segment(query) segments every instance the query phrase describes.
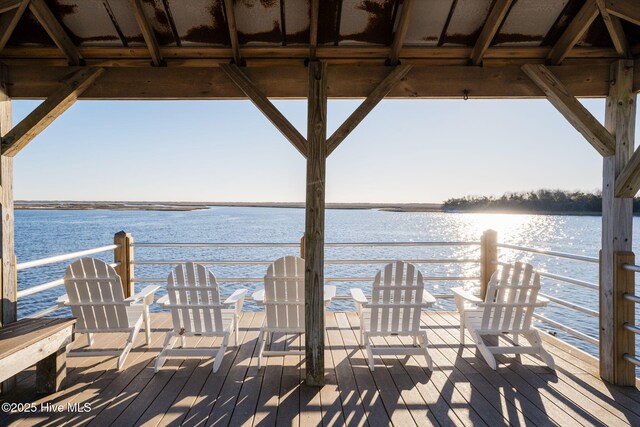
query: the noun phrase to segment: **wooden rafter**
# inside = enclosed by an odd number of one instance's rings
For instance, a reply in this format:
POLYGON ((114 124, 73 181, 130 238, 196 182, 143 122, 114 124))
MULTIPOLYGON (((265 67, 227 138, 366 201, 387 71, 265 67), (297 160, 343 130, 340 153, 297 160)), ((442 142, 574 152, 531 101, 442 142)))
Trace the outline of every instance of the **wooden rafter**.
POLYGON ((493 39, 499 30, 513 3, 513 0, 497 0, 494 5, 488 17, 471 54, 471 63, 474 65, 480 65, 484 54, 489 47, 493 39))
POLYGON ((48 7, 44 0, 31 0, 29 4, 29 8, 57 46, 62 50, 71 65, 82 65, 83 59, 78 49, 69 36, 48 7))
POLYGON ((638 4, 637 0, 605 0, 606 10, 611 14, 623 19, 631 22, 637 25, 640 25, 640 8, 638 4))
POLYGON ((303 156, 307 157, 307 141, 289 121, 268 99, 262 92, 242 71, 236 64, 221 64, 219 67, 233 82, 254 104, 267 118, 292 144, 303 156))
POLYGON ((582 36, 588 29, 599 14, 599 10, 594 0, 587 0, 576 16, 571 22, 565 31, 553 47, 547 57, 548 63, 555 65, 560 64, 582 36))
POLYGON ((405 38, 410 22, 411 14, 416 0, 405 0, 402 6, 402 10, 399 19, 397 28, 395 32, 393 41, 389 57, 389 65, 394 66, 398 64, 400 52, 404 43, 405 38))
POLYGON ((606 9, 605 0, 596 0, 601 15, 607 28, 609 34, 617 53, 621 56, 626 57, 630 57, 630 47, 619 17, 611 15, 606 9))
POLYGON ((242 58, 240 53, 239 42, 236 24, 234 7, 233 0, 224 0, 225 11, 228 28, 234 63, 239 66, 243 65, 242 64, 242 58))
POLYGON ((23 0, 0 0, 0 13, 4 13, 16 8, 20 6, 22 1, 23 0))
POLYGON ((612 156, 615 152, 615 138, 568 90, 562 82, 556 78, 550 70, 543 65, 537 64, 526 64, 521 68, 525 73, 545 94, 547 98, 556 109, 572 124, 577 131, 581 133, 594 148, 603 156, 612 156))
POLYGON ((398 65, 385 77, 354 112, 345 120, 342 124, 331 136, 327 141, 327 155, 331 154, 338 146, 358 125, 393 88, 396 84, 404 78, 411 69, 412 65, 398 65))
POLYGON ((154 66, 164 66, 164 61, 154 31, 149 21, 144 12, 141 0, 130 0, 130 2, 134 12, 135 18, 142 33, 143 38, 149 51, 154 66))
POLYGON ((1 152, 2 156, 6 156, 13 157, 32 140, 77 100, 78 96, 96 81, 105 71, 103 68, 82 68, 63 82, 61 86, 50 96, 4 136, 1 143, 1 152))
POLYGON ((0 16, 0 51, 3 50, 29 4, 29 0, 22 0, 18 7, 0 16))
POLYGON ((309 56, 310 60, 316 60, 316 54, 318 35, 318 30, 319 10, 320 0, 311 0, 310 5, 310 17, 309 52, 309 56))

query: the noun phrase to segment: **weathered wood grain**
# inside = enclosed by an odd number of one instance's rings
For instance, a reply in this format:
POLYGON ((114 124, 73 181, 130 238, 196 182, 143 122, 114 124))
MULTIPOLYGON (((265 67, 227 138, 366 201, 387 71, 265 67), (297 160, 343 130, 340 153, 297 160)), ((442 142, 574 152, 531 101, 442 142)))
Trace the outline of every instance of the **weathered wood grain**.
POLYGON ((598 15, 599 10, 596 4, 595 0, 587 0, 561 36, 547 56, 548 63, 555 65, 560 64, 565 58, 570 50, 575 46, 578 41, 589 28, 598 15))
POLYGON ((486 20, 481 32, 471 54, 471 63, 474 65, 481 65, 484 54, 490 45, 493 39, 499 30, 507 15, 513 3, 513 0, 497 0, 494 4, 489 15, 486 20))
POLYGON ((233 57, 233 62, 238 66, 242 66, 242 59, 240 51, 238 35, 236 24, 235 14, 234 7, 234 0, 224 0, 224 7, 225 15, 227 23, 229 35, 233 57))
POLYGON ((397 27, 394 36, 389 57, 389 65, 394 66, 399 63, 400 52, 403 46, 406 34, 409 27, 412 10, 415 4, 415 0, 405 0, 402 4, 402 8, 397 27))
POLYGON ((82 65, 83 60, 82 56, 70 37, 53 14, 47 5, 44 0, 30 0, 29 8, 57 46, 64 53, 68 60, 70 65, 82 65))
POLYGON ((308 142, 306 188, 305 243, 305 338, 306 364, 306 383, 310 386, 324 386, 324 249, 325 193, 327 143, 326 137, 327 119, 327 64, 313 60, 309 65, 307 142, 308 142))

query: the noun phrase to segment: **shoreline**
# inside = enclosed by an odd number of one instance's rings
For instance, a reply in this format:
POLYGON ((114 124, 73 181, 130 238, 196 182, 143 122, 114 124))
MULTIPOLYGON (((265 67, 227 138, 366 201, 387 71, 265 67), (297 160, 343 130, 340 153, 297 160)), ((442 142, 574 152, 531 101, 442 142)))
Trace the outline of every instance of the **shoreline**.
MULTIPOLYGON (((304 209, 304 202, 143 202, 81 201, 16 201, 14 206, 15 210, 107 210, 130 211, 173 211, 180 212, 202 210, 214 207, 247 207, 304 209)), ((377 210, 385 212, 431 212, 476 214, 480 213, 489 214, 542 215, 577 216, 602 216, 601 212, 557 211, 516 211, 494 210, 443 210, 442 204, 434 203, 327 203, 325 207, 332 210, 377 210)), ((634 216, 640 215, 634 212, 634 216)))

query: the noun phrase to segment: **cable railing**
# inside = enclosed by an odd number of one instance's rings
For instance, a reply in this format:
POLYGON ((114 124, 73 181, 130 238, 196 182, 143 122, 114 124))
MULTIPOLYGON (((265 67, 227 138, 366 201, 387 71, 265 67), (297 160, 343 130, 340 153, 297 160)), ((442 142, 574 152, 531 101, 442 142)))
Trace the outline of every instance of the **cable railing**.
MULTIPOLYGON (((301 248, 301 243, 293 242, 266 243, 198 242, 147 242, 135 243, 131 241, 125 245, 113 244, 17 264, 18 271, 66 261, 85 256, 114 251, 114 267, 121 267, 120 258, 132 268, 120 270, 124 274, 132 270, 136 273, 123 278, 123 285, 127 280, 133 285, 143 283, 166 283, 166 277, 140 274, 142 268, 160 271, 154 267, 179 265, 188 261, 217 266, 265 266, 273 261, 256 256, 245 259, 225 259, 219 254, 192 258, 185 256, 174 259, 163 259, 155 249, 180 250, 216 248, 221 249, 272 249, 301 248), (146 252, 140 249, 155 250, 148 257, 139 255, 146 252), (133 249, 135 249, 137 258, 133 260, 133 249), (123 255, 130 250, 130 256, 123 255)), ((405 242, 332 242, 324 244, 326 248, 385 248, 411 247, 415 248, 438 247, 469 247, 472 252, 466 252, 459 257, 427 256, 402 257, 403 261, 416 264, 439 265, 480 266, 481 274, 434 274, 424 277, 425 282, 470 282, 477 283, 481 281, 485 247, 481 242, 467 241, 433 242, 425 241, 409 241, 405 242), (477 247, 480 253, 474 253, 477 247)), ((368 265, 375 266, 387 264, 398 260, 388 256, 368 258, 360 255, 344 258, 335 256, 325 260, 325 265, 345 268, 368 265)), ((495 244, 497 254, 497 248, 526 252, 548 257, 553 257, 592 264, 598 262, 598 258, 508 244, 495 244)), ((550 318, 546 315, 537 314, 533 317, 539 322, 589 344, 597 345, 598 339, 550 318)), ((540 295, 557 307, 591 318, 598 318, 598 311, 545 292, 540 295)), ((542 277, 562 284, 575 286, 598 291, 598 284, 546 271, 539 271, 542 277)), ((324 280, 328 283, 372 283, 374 279, 372 275, 341 274, 327 274, 324 280)), ((37 294, 51 290, 63 285, 63 279, 59 278, 18 291, 18 298, 32 297, 37 294)), ((257 284, 263 281, 262 275, 247 274, 216 277, 220 283, 238 283, 257 284)), ((442 292, 433 292, 434 297, 443 300, 452 299, 453 295, 444 287, 442 292)), ((40 311, 33 316, 49 315, 60 308, 56 306, 40 311)), ((625 299, 638 303, 640 299, 637 295, 625 295, 625 299)), ((640 273, 640 266, 630 265, 624 268, 640 273)), ((351 300, 349 295, 337 295, 336 300, 351 300)), ((490 264, 504 265, 509 263, 491 259, 490 264)))

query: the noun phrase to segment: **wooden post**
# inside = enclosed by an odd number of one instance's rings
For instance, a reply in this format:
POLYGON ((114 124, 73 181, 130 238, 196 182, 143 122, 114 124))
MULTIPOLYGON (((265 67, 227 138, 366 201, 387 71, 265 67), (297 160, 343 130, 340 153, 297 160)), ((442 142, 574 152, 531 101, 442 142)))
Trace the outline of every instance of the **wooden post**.
POLYGON ((609 93, 606 104, 605 127, 614 135, 616 143, 615 155, 604 157, 603 166, 602 211, 602 247, 600 261, 600 293, 599 298, 600 326, 599 331, 600 375, 603 380, 613 383, 617 383, 616 368, 618 358, 616 344, 617 317, 615 299, 617 293, 615 278, 616 267, 615 252, 630 252, 632 248, 632 198, 615 198, 615 181, 631 157, 634 148, 635 100, 636 96, 633 92, 633 61, 620 60, 612 64, 609 93))
POLYGON ((624 293, 635 294, 635 272, 623 269, 624 264, 635 264, 635 257, 633 252, 616 252, 614 255, 615 262, 614 281, 614 300, 615 326, 614 344, 615 348, 614 368, 615 372, 615 384, 622 386, 635 386, 636 381, 635 374, 635 365, 624 360, 624 354, 635 355, 635 334, 624 327, 625 322, 635 326, 635 305, 632 301, 624 300, 624 293))
POLYGON ((488 284, 493 274, 497 269, 498 250, 497 245, 497 232, 493 230, 486 230, 481 237, 481 254, 480 267, 481 289, 481 297, 484 299, 487 289, 488 284))
POLYGON ((303 234, 300 240, 300 257, 304 259, 305 253, 305 235, 303 234))
POLYGON ((310 386, 324 386, 324 239, 326 143, 327 87, 327 64, 312 60, 309 65, 308 126, 308 142, 305 237, 304 253, 305 265, 305 337, 306 359, 306 383, 310 386))
POLYGON ((131 234, 121 231, 114 235, 114 243, 120 246, 114 249, 114 262, 119 262, 120 264, 115 268, 121 278, 125 297, 131 297, 135 292, 133 280, 134 268, 132 262, 134 258, 133 247, 133 238, 131 234))

